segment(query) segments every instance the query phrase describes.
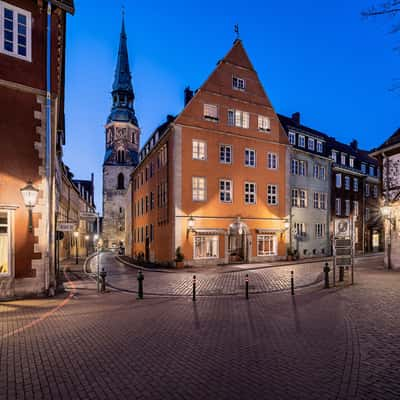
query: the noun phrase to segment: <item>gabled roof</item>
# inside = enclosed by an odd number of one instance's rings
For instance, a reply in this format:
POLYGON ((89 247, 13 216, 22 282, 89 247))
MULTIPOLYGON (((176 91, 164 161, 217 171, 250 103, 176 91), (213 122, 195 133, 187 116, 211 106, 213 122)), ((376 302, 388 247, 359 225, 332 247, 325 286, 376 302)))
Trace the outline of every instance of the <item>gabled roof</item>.
POLYGON ((73 15, 75 11, 74 2, 74 0, 50 0, 52 4, 53 4, 63 10, 73 15))
POLYGON ((400 128, 398 128, 384 143, 377 148, 372 150, 372 152, 375 152, 379 150, 383 150, 386 148, 396 145, 400 144, 400 128))
POLYGON ((369 151, 358 148, 356 148, 352 146, 338 141, 332 137, 330 137, 328 143, 328 148, 331 150, 335 150, 354 156, 354 157, 359 159, 370 164, 377 165, 378 161, 374 158, 370 156, 369 155, 369 151))

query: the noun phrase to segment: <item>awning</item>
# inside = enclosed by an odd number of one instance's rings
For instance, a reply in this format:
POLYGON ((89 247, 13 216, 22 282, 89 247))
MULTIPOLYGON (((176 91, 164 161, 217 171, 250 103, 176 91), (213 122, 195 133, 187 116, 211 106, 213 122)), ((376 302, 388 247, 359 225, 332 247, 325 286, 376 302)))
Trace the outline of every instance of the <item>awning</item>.
POLYGON ((195 234, 200 235, 225 235, 227 230, 218 228, 215 229, 197 228, 198 229, 194 229, 195 234))
POLYGON ((283 231, 283 229, 273 229, 269 228, 267 229, 256 229, 256 233, 261 234, 274 234, 279 233, 283 231))

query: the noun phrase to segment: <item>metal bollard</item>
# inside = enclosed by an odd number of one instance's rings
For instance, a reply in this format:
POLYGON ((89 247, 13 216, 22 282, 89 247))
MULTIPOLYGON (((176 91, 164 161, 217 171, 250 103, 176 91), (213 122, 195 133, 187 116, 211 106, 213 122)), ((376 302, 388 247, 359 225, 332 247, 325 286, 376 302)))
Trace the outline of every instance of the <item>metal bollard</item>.
POLYGON ((294 289, 294 271, 291 271, 291 295, 294 295, 295 294, 294 289))
POLYGON ((192 300, 195 301, 196 301, 196 275, 193 275, 193 295, 192 300))
POLYGON ((343 282, 344 280, 344 274, 345 270, 344 266, 340 266, 339 269, 339 282, 343 282))
POLYGON ((143 299, 143 282, 144 278, 143 274, 141 270, 140 269, 137 276, 138 284, 138 295, 137 299, 143 299))
POLYGON ((330 270, 329 265, 328 263, 325 263, 325 267, 323 268, 324 276, 325 283, 324 288, 329 288, 329 274, 330 270))
POLYGON ((245 279, 245 296, 248 301, 249 298, 249 281, 248 274, 246 274, 245 279))
POLYGON ((105 292, 106 290, 106 279, 107 273, 104 268, 103 266, 101 273, 100 272, 101 284, 101 292, 105 292))

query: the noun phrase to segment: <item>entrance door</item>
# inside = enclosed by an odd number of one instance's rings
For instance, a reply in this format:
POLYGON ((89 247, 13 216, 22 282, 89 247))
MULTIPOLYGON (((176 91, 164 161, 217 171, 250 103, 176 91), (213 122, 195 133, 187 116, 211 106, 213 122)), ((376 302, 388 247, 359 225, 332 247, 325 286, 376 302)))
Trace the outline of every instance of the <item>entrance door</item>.
POLYGON ((228 240, 229 261, 232 262, 245 262, 246 260, 246 235, 247 234, 244 233, 240 234, 233 234, 229 235, 228 240))

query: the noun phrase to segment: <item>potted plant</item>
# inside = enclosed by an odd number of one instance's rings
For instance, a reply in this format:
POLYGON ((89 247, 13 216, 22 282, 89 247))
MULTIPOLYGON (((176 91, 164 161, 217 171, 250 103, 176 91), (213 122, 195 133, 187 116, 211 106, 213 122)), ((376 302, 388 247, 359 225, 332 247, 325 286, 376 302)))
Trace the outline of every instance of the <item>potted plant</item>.
POLYGON ((184 257, 180 247, 181 246, 177 247, 175 255, 175 264, 176 268, 183 268, 184 266, 184 261, 183 263, 184 257))
POLYGON ((294 256, 293 251, 289 246, 287 249, 287 259, 288 261, 292 261, 294 256))

